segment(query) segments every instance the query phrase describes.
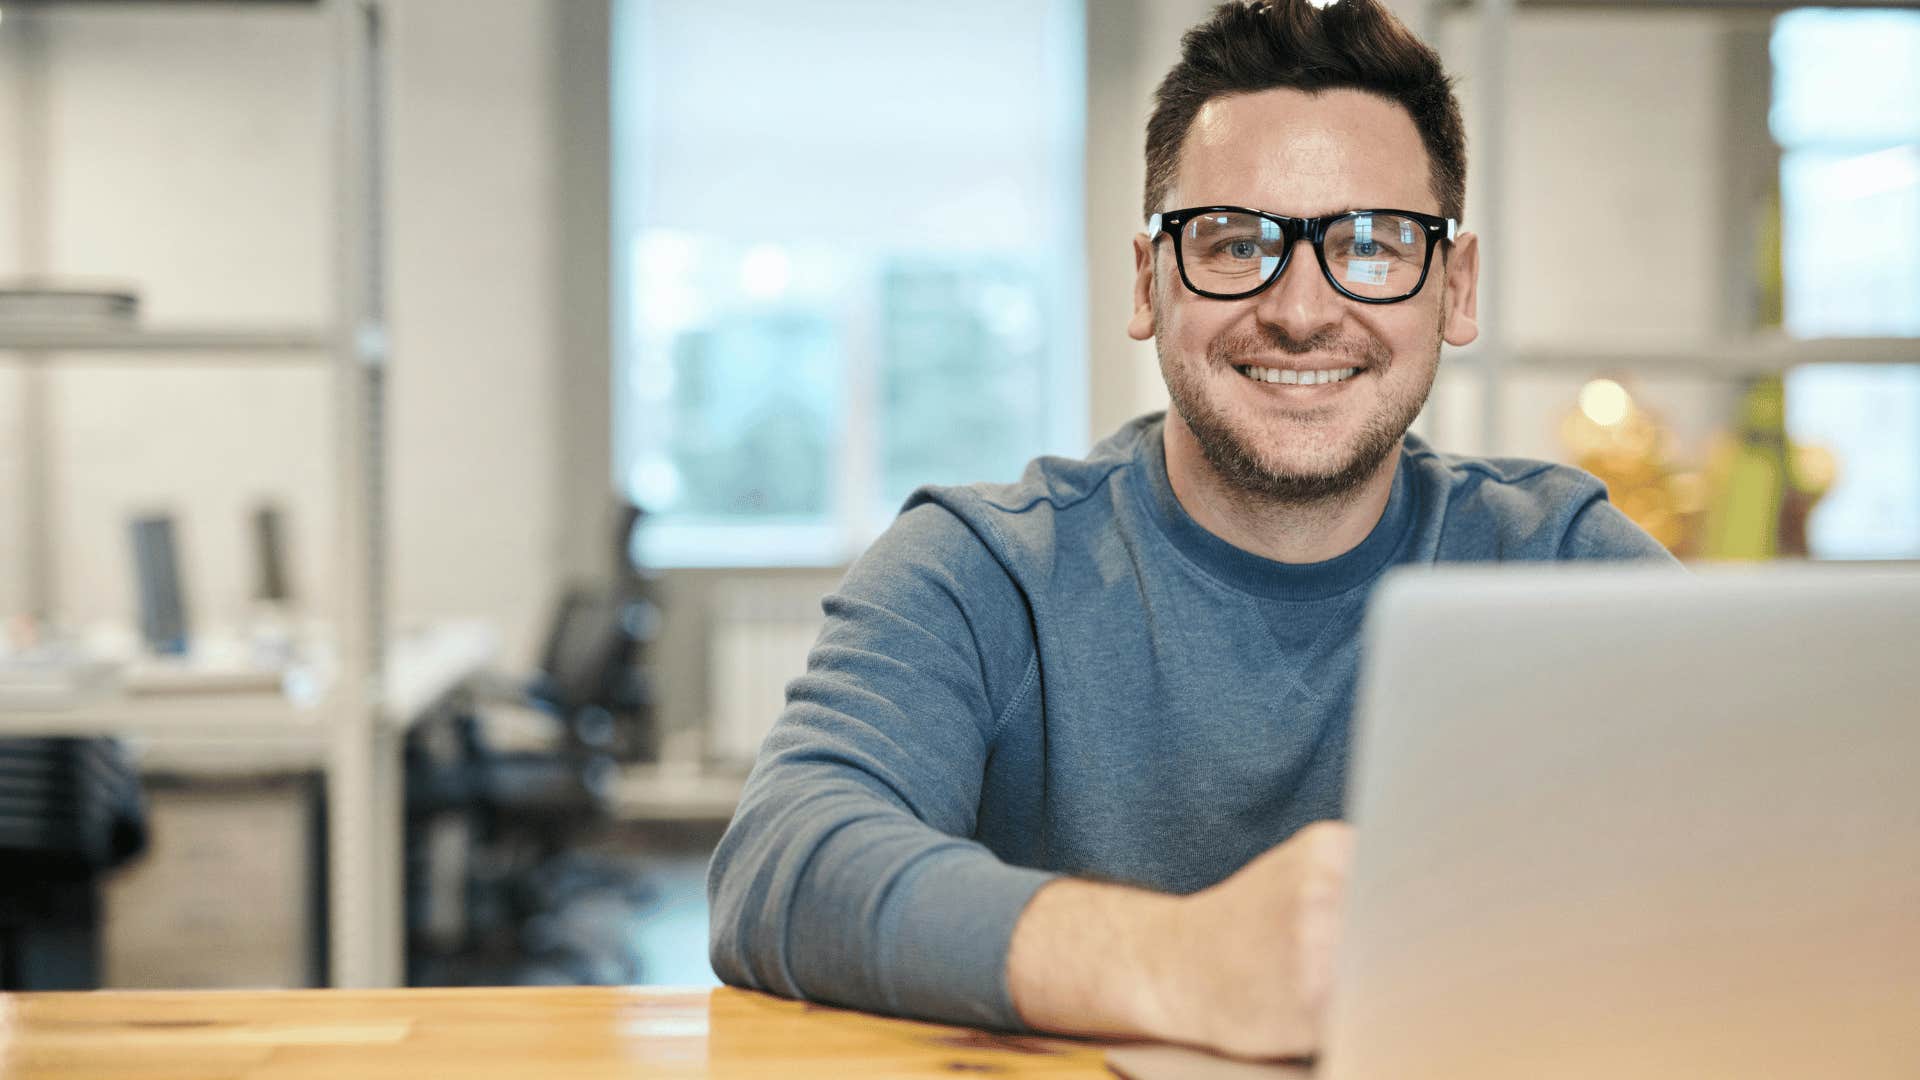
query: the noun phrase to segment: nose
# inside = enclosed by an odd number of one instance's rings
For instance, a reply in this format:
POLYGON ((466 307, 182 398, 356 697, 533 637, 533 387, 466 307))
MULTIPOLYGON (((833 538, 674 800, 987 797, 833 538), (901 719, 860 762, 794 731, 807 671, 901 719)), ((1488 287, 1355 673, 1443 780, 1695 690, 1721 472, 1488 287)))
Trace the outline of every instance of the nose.
POLYGON ((1263 323, 1281 330, 1292 340, 1301 341, 1337 325, 1344 313, 1344 300, 1327 281, 1310 241, 1302 238, 1294 246, 1286 267, 1278 280, 1256 298, 1256 317, 1263 323))

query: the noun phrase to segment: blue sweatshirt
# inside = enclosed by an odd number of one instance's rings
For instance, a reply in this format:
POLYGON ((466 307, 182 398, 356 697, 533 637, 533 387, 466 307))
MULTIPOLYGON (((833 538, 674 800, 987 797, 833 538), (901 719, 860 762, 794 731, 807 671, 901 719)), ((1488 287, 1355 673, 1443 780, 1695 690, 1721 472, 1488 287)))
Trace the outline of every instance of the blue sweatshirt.
POLYGON ((1186 894, 1218 882, 1307 823, 1342 817, 1362 615, 1371 588, 1393 564, 1509 560, 1671 558, 1606 500, 1604 485, 1584 472, 1542 462, 1440 455, 1409 434, 1384 514, 1369 536, 1349 552, 1316 565, 1279 564, 1234 547, 1200 527, 1182 508, 1168 483, 1159 413, 1133 421, 1080 460, 1040 458, 1013 484, 920 489, 824 604, 827 623, 770 734, 709 870, 713 968, 727 983, 886 1013, 980 1026, 1020 1028, 1004 975, 1011 931, 1032 894, 1058 874, 1088 877, 1186 894))

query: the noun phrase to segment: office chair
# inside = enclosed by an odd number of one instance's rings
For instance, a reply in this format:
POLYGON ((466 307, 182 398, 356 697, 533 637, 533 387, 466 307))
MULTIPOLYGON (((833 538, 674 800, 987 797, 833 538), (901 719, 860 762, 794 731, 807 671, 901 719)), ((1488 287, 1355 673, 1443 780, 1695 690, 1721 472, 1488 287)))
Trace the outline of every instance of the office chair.
POLYGON ((101 883, 107 873, 143 852, 147 843, 147 819, 138 773, 118 741, 103 738, 23 738, 0 740, 0 990, 83 990, 100 988, 101 883))
POLYGON ((578 849, 612 819, 618 764, 652 755, 652 690, 639 663, 659 624, 659 610, 624 554, 640 513, 629 506, 615 535, 622 569, 610 585, 569 587, 557 606, 538 673, 524 683, 496 687, 471 707, 416 726, 407 746, 407 806, 409 981, 413 985, 510 984, 620 984, 640 981, 640 961, 627 932, 653 890, 622 866, 578 849), (486 704, 547 718, 547 726, 532 745, 504 746, 486 704))

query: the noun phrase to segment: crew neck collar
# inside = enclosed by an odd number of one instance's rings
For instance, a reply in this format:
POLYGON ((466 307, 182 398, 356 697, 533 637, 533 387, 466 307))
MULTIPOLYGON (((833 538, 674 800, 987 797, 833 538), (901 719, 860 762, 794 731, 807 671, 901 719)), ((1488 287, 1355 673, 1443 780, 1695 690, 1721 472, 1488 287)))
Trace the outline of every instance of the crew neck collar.
POLYGON ((1174 493, 1167 470, 1163 437, 1165 417, 1144 427, 1136 454, 1145 471, 1146 484, 1133 486, 1145 511, 1179 551, 1203 570, 1234 588, 1264 598, 1291 601, 1324 600, 1346 592, 1378 575, 1392 560, 1412 525, 1415 500, 1404 443, 1398 453, 1389 501, 1374 528, 1357 546, 1334 558, 1310 564, 1283 563, 1248 552, 1213 534, 1193 519, 1174 493))

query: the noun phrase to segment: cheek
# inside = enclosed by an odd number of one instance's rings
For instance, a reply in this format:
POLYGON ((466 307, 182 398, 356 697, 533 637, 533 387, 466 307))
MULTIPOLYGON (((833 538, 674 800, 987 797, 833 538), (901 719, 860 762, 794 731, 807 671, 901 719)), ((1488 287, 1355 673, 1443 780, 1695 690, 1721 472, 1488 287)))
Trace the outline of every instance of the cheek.
POLYGON ((1182 356, 1205 349, 1207 340, 1201 311, 1196 311, 1179 296, 1172 296, 1162 283, 1159 294, 1154 299, 1154 334, 1164 348, 1182 356))
POLYGON ((1230 311, 1222 311, 1226 306, 1190 296, 1172 297, 1163 293, 1155 309, 1156 333, 1162 341, 1183 356, 1204 356, 1209 346, 1230 323, 1230 311))
POLYGON ((1417 361, 1424 364, 1431 361, 1436 353, 1441 323, 1441 308, 1436 304, 1415 305, 1410 302, 1376 314, 1366 325, 1373 336, 1388 348, 1397 364, 1417 361))

